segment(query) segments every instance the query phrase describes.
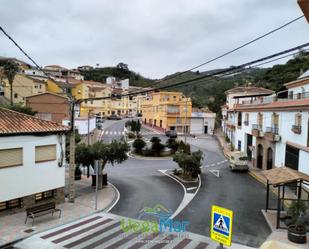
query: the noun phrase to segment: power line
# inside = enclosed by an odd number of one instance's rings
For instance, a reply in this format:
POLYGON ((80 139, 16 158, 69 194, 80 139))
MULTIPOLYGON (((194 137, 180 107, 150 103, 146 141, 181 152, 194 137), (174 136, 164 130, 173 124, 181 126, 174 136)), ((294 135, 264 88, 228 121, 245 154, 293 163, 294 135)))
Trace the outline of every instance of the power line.
POLYGON ((205 62, 191 68, 179 73, 177 73, 172 76, 159 81, 157 81, 157 83, 161 83, 169 80, 191 71, 208 64, 217 60, 223 57, 233 53, 236 51, 241 49, 263 38, 273 33, 282 29, 295 22, 304 17, 304 15, 302 15, 270 31, 241 45, 231 50, 220 55, 205 62))
MULTIPOLYGON (((246 67, 269 60, 270 60, 276 57, 290 53, 297 50, 300 50, 308 46, 309 46, 309 43, 307 43, 300 45, 280 52, 261 58, 256 60, 245 63, 231 68, 220 70, 220 71, 209 74, 192 79, 174 83, 164 86, 157 87, 153 88, 150 90, 144 90, 126 94, 120 96, 122 97, 129 96, 133 96, 141 94, 145 94, 151 92, 169 88, 182 85, 187 85, 185 84, 192 83, 204 79, 209 79, 214 77, 217 76, 227 75, 233 73, 238 70, 243 71, 248 69, 246 67)), ((88 98, 80 101, 102 99, 106 99, 109 97, 101 97, 97 98, 88 98)), ((271 61, 267 62, 270 63, 271 61)))

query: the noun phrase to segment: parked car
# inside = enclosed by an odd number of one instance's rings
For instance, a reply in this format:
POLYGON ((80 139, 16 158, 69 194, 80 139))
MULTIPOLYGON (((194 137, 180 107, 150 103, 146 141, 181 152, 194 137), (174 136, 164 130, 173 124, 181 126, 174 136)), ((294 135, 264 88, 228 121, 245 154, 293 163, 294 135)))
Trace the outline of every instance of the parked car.
POLYGON ((248 158, 246 154, 246 153, 238 151, 234 151, 236 152, 231 152, 229 166, 233 172, 235 170, 243 171, 247 171, 248 169, 248 158))
POLYGON ((177 138, 177 132, 174 130, 169 130, 165 132, 165 135, 170 138, 177 138))
POLYGON ((117 114, 113 114, 111 115, 106 119, 111 120, 121 120, 121 117, 116 115, 117 114))

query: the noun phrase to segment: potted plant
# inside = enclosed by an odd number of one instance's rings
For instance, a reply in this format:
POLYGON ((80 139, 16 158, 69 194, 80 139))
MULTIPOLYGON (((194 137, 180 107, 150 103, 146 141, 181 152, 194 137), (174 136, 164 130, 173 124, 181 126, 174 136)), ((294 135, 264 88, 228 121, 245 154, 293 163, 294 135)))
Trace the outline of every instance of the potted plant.
POLYGON ((81 170, 77 165, 75 168, 75 180, 81 180, 82 171, 81 170))
POLYGON ((306 243, 306 228, 305 221, 306 207, 305 203, 299 200, 297 200, 292 203, 288 210, 288 214, 291 218, 285 222, 288 226, 288 239, 293 242, 295 243, 302 244, 306 243))

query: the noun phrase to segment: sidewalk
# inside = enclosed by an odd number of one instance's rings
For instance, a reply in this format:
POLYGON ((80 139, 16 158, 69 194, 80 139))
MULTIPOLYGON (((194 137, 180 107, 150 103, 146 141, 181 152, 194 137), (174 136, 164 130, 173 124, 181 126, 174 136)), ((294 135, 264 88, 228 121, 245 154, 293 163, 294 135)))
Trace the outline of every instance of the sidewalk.
MULTIPOLYGON (((172 231, 167 227, 162 227, 164 231, 156 232, 136 232, 132 229, 123 229, 120 222, 123 221, 127 227, 130 221, 135 223, 134 228, 143 228, 141 223, 137 220, 102 212, 88 217, 84 219, 38 234, 18 243, 16 246, 21 249, 48 249, 52 248, 56 249, 75 248, 106 248, 113 249, 142 248, 164 248, 201 249, 216 249, 219 244, 213 241, 208 237, 188 232, 180 232, 172 231)), ((232 243, 231 249, 252 249, 252 247, 244 246, 236 243, 232 243)))
MULTIPOLYGON (((36 218, 32 228, 32 219, 28 220, 27 224, 24 224, 25 218, 25 213, 24 211, 14 214, 0 217, 0 247, 10 242, 33 235, 33 234, 47 230, 68 223, 97 212, 95 209, 95 190, 91 186, 91 178, 87 179, 84 175, 81 181, 75 181, 76 187, 76 196, 75 203, 66 202, 56 206, 62 210, 61 218, 58 218, 58 212, 53 216, 49 214, 36 218)), ((98 192, 98 210, 106 210, 114 203, 117 198, 117 190, 111 185, 109 185, 98 192)))

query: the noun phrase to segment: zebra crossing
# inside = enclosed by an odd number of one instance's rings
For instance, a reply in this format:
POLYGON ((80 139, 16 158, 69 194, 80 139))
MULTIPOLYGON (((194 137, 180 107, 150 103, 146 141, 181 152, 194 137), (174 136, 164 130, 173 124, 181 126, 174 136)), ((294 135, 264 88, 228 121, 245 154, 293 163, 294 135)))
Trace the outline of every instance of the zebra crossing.
POLYGON ((101 136, 106 135, 125 135, 125 132, 124 131, 120 131, 106 130, 102 130, 101 136))
POLYGON ((76 249, 92 249, 97 248, 118 249, 136 249, 140 248, 144 249, 149 248, 155 249, 166 248, 184 249, 188 248, 197 249, 206 249, 214 248, 210 245, 213 244, 209 238, 195 234, 189 233, 180 233, 162 232, 151 232, 147 233, 127 231, 121 227, 121 219, 126 219, 112 214, 98 213, 88 217, 57 228, 34 235, 27 239, 16 244, 16 247, 23 249, 29 248, 33 249, 37 248, 44 249, 50 248, 59 249, 69 248, 76 249))

